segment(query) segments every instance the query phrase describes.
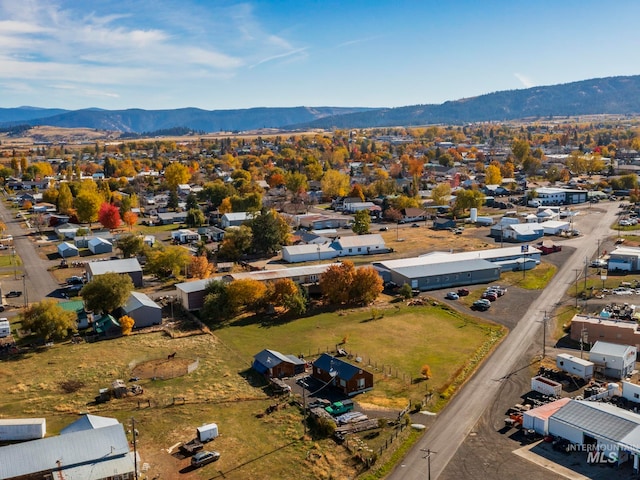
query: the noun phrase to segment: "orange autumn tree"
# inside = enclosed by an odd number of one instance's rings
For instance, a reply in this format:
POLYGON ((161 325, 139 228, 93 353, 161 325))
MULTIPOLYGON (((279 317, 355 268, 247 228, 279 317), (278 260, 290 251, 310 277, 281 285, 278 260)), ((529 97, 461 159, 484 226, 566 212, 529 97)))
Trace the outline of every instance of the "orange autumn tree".
POLYGON ((194 278, 203 279, 209 278, 213 272, 213 265, 207 260, 206 256, 194 256, 191 260, 189 268, 189 271, 194 278))
POLYGON ((133 226, 137 224, 138 216, 137 214, 131 211, 128 211, 124 213, 123 218, 124 222, 129 228, 129 230, 131 230, 133 226))

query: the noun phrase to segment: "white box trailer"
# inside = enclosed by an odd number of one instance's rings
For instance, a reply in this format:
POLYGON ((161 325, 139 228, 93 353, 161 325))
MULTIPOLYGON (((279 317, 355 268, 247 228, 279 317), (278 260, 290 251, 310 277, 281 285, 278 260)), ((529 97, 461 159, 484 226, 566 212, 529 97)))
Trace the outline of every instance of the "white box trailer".
POLYGON ((588 380, 592 378, 594 374, 594 363, 590 361, 582 359, 566 353, 557 354, 556 363, 557 368, 569 374, 574 375, 584 380, 588 380))
POLYGON ((214 439, 219 435, 217 423, 210 423, 212 424, 207 424, 197 427, 197 436, 199 441, 204 443, 214 439))
POLYGON ((21 418, 19 419, 0 419, 0 441, 4 442, 32 440, 44 438, 46 431, 46 418, 21 418))
POLYGON ((7 318, 0 318, 0 338, 8 337, 11 334, 10 323, 7 318))
POLYGON ((542 376, 536 376, 531 379, 531 389, 534 391, 544 394, 544 395, 560 397, 562 393, 562 384, 560 383, 542 376))

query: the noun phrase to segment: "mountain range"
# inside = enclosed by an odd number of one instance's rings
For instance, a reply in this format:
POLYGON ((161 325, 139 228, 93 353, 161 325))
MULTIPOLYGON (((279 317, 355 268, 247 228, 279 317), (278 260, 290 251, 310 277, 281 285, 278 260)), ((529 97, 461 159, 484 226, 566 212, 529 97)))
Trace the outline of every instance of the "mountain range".
POLYGON ((134 133, 152 132, 179 127, 201 132, 242 131, 269 128, 289 130, 312 128, 357 128, 438 124, 458 124, 483 121, 502 121, 532 118, 604 114, 634 115, 640 113, 640 75, 592 79, 564 84, 498 92, 436 104, 417 105, 393 108, 325 107, 256 108, 231 110, 205 110, 194 108, 159 110, 130 109, 124 110, 104 110, 95 108, 78 110, 50 109, 32 107, 0 108, 0 126, 4 129, 19 125, 37 126, 42 125, 72 128, 87 128, 134 133))

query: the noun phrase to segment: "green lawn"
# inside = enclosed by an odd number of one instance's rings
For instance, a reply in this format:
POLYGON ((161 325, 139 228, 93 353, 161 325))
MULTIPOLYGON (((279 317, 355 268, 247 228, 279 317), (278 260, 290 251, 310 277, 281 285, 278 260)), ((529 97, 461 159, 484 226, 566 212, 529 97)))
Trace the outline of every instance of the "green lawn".
POLYGON ((419 379, 422 365, 429 364, 433 377, 428 382, 429 391, 444 392, 465 369, 477 352, 494 345, 504 332, 502 327, 482 322, 453 310, 444 305, 437 306, 394 307, 383 309, 384 317, 371 321, 371 309, 349 310, 315 315, 284 323, 266 324, 241 320, 215 332, 224 343, 249 363, 253 355, 264 348, 273 349, 285 354, 312 356, 326 350, 332 350, 346 338, 343 348, 356 357, 361 357, 363 366, 374 371, 375 387, 372 392, 359 396, 359 400, 401 409, 409 399, 421 401, 426 389, 424 382, 412 383, 413 379, 419 379))

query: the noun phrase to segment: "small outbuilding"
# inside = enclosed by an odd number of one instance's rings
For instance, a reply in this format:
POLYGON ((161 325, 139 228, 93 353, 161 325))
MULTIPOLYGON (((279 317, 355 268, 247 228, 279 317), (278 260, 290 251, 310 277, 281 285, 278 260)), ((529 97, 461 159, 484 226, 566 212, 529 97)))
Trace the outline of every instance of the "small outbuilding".
POLYGON ((58 245, 57 249, 58 253, 61 258, 67 258, 77 256, 79 255, 79 249, 74 245, 68 242, 63 242, 58 245))
POLYGON ((636 361, 637 351, 635 346, 623 345, 600 341, 597 341, 592 347, 590 351, 590 361, 594 363, 594 370, 598 373, 610 378, 622 379, 630 375, 634 371, 636 361))
POLYGON ((100 237, 95 237, 90 239, 87 244, 88 248, 92 254, 100 254, 111 253, 113 249, 112 243, 105 239, 100 237))
POLYGON ((121 308, 122 314, 133 318, 134 322, 134 328, 142 328, 154 325, 160 325, 162 322, 162 308, 149 297, 145 294, 140 292, 131 292, 130 296, 125 305, 121 308))

